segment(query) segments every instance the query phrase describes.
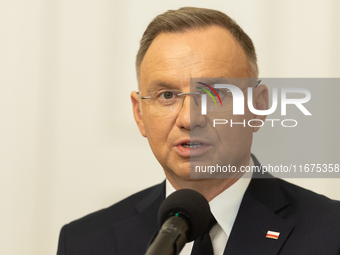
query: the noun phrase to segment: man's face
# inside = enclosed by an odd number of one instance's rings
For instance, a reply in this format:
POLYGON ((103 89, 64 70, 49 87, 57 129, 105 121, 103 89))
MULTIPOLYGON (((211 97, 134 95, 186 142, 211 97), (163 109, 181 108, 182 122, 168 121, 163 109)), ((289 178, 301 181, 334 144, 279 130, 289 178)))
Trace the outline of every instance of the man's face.
MULTIPOLYGON (((190 165, 194 162, 197 166, 201 163, 205 165, 234 165, 238 167, 249 163, 252 133, 258 129, 236 124, 233 128, 228 125, 220 125, 213 128, 213 118, 222 118, 213 114, 200 115, 200 110, 190 112, 190 95, 186 96, 183 104, 177 115, 156 115, 151 111, 150 106, 144 99, 141 103, 141 112, 139 106, 140 100, 134 91, 131 95, 135 119, 142 135, 146 137, 155 156, 162 166, 168 178, 190 179, 190 165), (187 142, 199 142, 200 146, 196 148, 188 148, 187 142)), ((162 83, 170 89, 179 90, 183 92, 190 92, 190 78, 213 78, 217 77, 234 78, 245 78, 249 76, 249 72, 247 58, 240 45, 228 31, 215 25, 201 30, 194 30, 183 33, 163 33, 157 36, 150 46, 142 62, 140 72, 140 93, 144 98, 152 91, 158 90, 162 83)), ((256 118, 245 106, 245 115, 239 116, 233 116, 231 111, 224 113, 223 119, 231 119, 235 122, 256 118)), ((256 104, 256 100, 261 96, 254 96, 255 105, 258 109, 263 107, 256 104)))

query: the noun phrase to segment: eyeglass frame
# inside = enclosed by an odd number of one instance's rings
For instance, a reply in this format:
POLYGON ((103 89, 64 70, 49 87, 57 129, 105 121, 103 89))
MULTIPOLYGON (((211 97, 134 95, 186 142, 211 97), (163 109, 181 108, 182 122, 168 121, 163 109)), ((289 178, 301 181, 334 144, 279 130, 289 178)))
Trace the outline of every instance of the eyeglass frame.
MULTIPOLYGON (((177 94, 178 96, 189 95, 189 94, 192 95, 196 95, 194 94, 198 95, 202 93, 194 92, 187 92, 185 93, 181 93, 177 94)), ((137 91, 136 93, 139 98, 142 99, 151 99, 151 95, 150 97, 143 97, 140 95, 140 91, 137 91)), ((255 84, 254 88, 256 88, 260 85, 261 81, 262 80, 257 80, 257 82, 255 84)), ((244 90, 248 88, 248 87, 252 87, 253 85, 252 86, 248 86, 240 90, 244 90)), ((184 104, 184 99, 183 102, 184 104)))

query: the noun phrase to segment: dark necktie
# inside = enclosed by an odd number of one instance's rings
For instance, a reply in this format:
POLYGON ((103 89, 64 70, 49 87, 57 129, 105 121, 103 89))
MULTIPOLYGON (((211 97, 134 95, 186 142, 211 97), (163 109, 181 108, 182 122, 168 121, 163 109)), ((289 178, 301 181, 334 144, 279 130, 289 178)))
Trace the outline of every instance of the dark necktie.
POLYGON ((217 223, 215 218, 212 216, 208 227, 206 231, 200 237, 195 240, 192 250, 191 255, 213 255, 213 249, 212 244, 209 233, 212 227, 217 223))

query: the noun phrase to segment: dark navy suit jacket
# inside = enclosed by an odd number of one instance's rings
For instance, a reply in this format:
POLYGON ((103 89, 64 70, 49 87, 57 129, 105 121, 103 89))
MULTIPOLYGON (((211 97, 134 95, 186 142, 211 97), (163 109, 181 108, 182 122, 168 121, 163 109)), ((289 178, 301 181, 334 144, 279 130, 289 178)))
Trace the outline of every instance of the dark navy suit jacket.
MULTIPOLYGON (((285 255, 340 255, 340 202, 331 200, 323 196, 312 192, 266 174, 265 179, 253 178, 246 191, 240 206, 239 211, 228 240, 224 254, 239 255, 272 255, 276 254, 285 255), (267 231, 274 231, 280 233, 278 240, 266 238, 267 231)), ((154 233, 158 230, 157 215, 159 207, 165 197, 165 182, 137 193, 108 208, 98 211, 66 225, 61 230, 57 255, 141 255, 145 253, 148 242, 154 233)), ((260 165, 255 156, 254 163, 260 165)))

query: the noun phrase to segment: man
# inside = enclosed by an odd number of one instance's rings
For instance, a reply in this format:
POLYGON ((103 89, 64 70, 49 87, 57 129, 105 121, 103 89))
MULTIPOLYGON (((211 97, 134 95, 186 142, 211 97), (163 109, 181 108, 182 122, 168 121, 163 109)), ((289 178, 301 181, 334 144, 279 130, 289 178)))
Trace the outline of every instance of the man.
MULTIPOLYGON (((237 78, 237 85, 245 95, 249 92, 244 88, 253 87, 253 106, 260 111, 268 108, 268 91, 266 86, 244 81, 256 80, 258 73, 255 50, 251 40, 235 22, 221 12, 199 8, 182 8, 176 11, 169 11, 156 17, 150 24, 143 35, 136 61, 139 92, 132 92, 131 97, 134 117, 142 135, 146 137, 155 156, 163 168, 166 178, 165 182, 135 194, 109 208, 96 212, 63 227, 60 235, 58 255, 71 254, 144 254, 148 243, 153 234, 158 230, 157 215, 159 207, 166 196, 179 189, 188 188, 198 191, 210 202, 211 211, 217 222, 210 231, 213 254, 340 254, 340 203, 329 199, 267 175, 265 179, 257 179, 241 178, 241 172, 222 178, 190 178, 190 171, 194 171, 193 165, 232 165, 238 170, 243 166, 260 165, 256 158, 251 156, 252 135, 260 128, 238 125, 227 128, 213 127, 212 120, 216 113, 211 107, 209 114, 201 114, 201 103, 197 97, 198 83, 210 88, 206 79, 237 78), (204 83, 193 82, 192 78, 204 80, 204 83)), ((217 91, 220 96, 225 115, 233 118, 235 122, 253 119, 265 120, 265 116, 255 116, 246 106, 244 116, 233 116, 223 92, 217 91)), ((188 243, 182 251, 181 255, 191 254, 194 243, 188 243)))

